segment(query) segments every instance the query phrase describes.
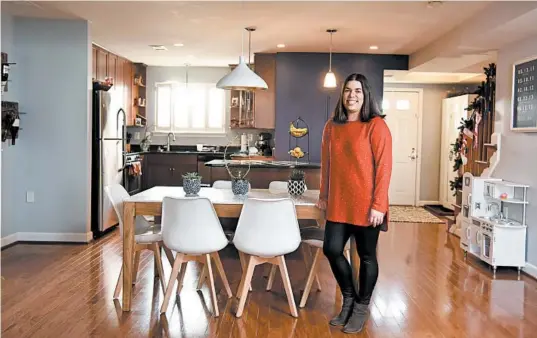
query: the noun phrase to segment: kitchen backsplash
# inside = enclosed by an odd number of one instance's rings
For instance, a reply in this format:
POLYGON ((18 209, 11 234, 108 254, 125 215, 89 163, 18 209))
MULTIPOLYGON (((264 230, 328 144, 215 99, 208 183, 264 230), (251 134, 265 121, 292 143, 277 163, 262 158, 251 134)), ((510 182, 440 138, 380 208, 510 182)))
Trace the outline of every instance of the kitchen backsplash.
MULTIPOLYGON (((248 129, 242 129, 238 130, 228 130, 226 134, 220 135, 209 135, 205 136, 201 135, 195 135, 181 136, 181 134, 175 134, 175 141, 171 141, 171 145, 192 145, 201 144, 219 146, 225 146, 229 144, 236 146, 240 145, 240 135, 243 133, 251 135, 252 139, 251 144, 253 145, 261 132, 270 132, 274 137, 274 130, 248 129)), ((140 144, 144 136, 144 127, 128 127, 126 131, 132 135, 130 144, 140 144), (136 137, 138 132, 139 134, 139 138, 136 137)), ((153 133, 151 145, 167 145, 167 133, 153 133)), ((274 145, 274 139, 272 144, 274 145)))

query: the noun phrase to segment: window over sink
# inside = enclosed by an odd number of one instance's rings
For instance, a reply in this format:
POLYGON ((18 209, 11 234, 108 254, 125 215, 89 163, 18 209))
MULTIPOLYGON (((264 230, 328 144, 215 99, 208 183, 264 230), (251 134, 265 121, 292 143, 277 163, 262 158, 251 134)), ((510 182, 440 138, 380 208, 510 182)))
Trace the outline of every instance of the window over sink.
POLYGON ((214 134, 225 133, 226 100, 225 91, 217 88, 215 83, 191 83, 165 82, 156 84, 155 132, 166 132, 196 134, 214 134))

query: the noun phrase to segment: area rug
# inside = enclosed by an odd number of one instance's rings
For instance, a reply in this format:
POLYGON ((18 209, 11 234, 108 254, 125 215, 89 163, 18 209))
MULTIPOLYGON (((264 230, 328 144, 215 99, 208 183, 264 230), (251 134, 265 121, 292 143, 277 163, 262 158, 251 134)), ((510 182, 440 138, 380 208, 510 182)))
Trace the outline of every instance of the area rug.
POLYGON ((419 223, 444 223, 444 221, 429 212, 422 207, 402 206, 390 206, 390 213, 389 217, 391 222, 419 223))

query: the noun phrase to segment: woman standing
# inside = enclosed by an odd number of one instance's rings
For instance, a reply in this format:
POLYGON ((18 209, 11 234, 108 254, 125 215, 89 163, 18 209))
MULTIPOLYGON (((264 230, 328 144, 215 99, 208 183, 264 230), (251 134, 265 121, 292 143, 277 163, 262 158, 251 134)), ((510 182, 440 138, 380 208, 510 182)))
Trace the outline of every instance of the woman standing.
POLYGON ((392 140, 390 131, 374 99, 366 77, 360 74, 351 74, 346 78, 332 119, 327 122, 323 132, 321 162, 321 183, 318 207, 326 211, 326 225, 323 251, 328 260, 343 295, 343 304, 341 312, 329 322, 332 326, 344 326, 343 332, 356 333, 362 330, 367 319, 370 301, 378 276, 378 267, 376 251, 380 230, 387 231, 388 215, 388 192, 392 167, 392 140), (358 254, 360 259, 359 284, 359 293, 355 291, 351 267, 343 254, 344 247, 352 234, 355 238, 358 254))

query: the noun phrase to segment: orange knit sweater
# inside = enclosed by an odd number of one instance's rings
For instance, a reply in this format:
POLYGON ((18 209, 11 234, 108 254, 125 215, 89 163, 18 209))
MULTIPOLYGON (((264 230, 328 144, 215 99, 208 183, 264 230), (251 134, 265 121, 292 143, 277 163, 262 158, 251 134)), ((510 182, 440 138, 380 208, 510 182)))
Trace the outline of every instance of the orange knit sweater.
POLYGON ((347 223, 359 226, 370 226, 369 219, 370 210, 374 209, 386 214, 383 225, 387 227, 388 217, 388 193, 392 167, 392 140, 390 131, 385 121, 379 117, 375 117, 370 122, 350 121, 345 124, 337 124, 330 120, 326 123, 323 133, 321 155, 321 176, 320 197, 327 200, 326 219, 334 222, 347 223))

